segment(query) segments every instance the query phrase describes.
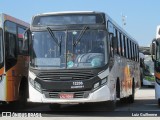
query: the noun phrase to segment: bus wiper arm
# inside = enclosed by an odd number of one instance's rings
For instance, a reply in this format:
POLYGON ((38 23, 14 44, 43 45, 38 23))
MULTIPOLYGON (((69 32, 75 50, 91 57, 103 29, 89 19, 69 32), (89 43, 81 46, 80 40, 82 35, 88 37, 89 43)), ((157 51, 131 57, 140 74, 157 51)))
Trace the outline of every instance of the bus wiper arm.
POLYGON ((60 56, 61 54, 61 48, 62 36, 61 37, 60 41, 58 41, 58 40, 55 36, 50 27, 48 27, 46 28, 55 42, 59 47, 60 51, 60 56))
POLYGON ((46 28, 55 42, 60 48, 61 40, 59 43, 58 40, 55 36, 50 27, 48 27, 46 28))
POLYGON ((85 32, 89 27, 87 26, 85 26, 82 30, 78 37, 75 41, 73 45, 74 46, 75 46, 80 42, 81 38, 84 34, 85 32))

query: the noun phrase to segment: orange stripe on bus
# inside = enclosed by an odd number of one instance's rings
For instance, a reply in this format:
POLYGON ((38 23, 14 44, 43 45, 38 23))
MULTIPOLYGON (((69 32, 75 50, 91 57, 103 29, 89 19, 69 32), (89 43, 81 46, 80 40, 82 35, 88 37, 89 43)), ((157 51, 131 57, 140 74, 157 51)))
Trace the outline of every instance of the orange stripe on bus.
POLYGON ((160 78, 160 73, 156 72, 155 73, 155 78, 156 76, 159 80, 160 78))
POLYGON ((0 75, 4 74, 4 67, 0 69, 0 75))

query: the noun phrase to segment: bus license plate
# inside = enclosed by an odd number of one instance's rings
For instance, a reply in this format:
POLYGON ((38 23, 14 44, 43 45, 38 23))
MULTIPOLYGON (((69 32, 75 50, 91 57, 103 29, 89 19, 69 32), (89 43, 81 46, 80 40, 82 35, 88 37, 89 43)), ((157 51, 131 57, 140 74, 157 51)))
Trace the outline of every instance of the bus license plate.
POLYGON ((73 93, 60 93, 59 96, 60 99, 70 99, 74 97, 73 93))

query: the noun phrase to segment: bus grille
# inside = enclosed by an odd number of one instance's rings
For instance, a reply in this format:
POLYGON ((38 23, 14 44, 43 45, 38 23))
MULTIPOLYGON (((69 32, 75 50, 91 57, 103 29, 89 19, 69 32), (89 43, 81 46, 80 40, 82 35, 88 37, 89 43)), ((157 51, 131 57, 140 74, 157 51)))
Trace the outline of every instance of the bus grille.
MULTIPOLYGON (((72 91, 72 93, 74 96, 74 98, 87 98, 89 96, 89 92, 75 92, 73 93, 72 91)), ((44 93, 46 98, 59 98, 59 94, 62 92, 46 92, 44 93)), ((68 93, 70 93, 69 91, 68 93)))
POLYGON ((92 71, 77 72, 71 71, 73 72, 42 72, 38 74, 38 78, 39 78, 43 80, 86 80, 90 79, 94 77, 94 74, 90 72, 92 71))

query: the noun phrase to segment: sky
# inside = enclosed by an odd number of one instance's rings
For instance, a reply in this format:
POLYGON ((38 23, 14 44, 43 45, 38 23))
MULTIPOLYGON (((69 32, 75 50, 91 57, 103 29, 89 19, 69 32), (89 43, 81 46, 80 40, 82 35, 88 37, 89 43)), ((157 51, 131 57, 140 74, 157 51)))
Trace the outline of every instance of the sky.
POLYGON ((32 17, 34 15, 41 13, 51 12, 66 11, 98 11, 107 13, 117 24, 123 27, 130 35, 131 36, 137 40, 140 46, 148 46, 150 45, 153 38, 155 38, 156 34, 156 29, 157 25, 160 25, 160 21, 159 10, 160 0, 0 0, 0 13, 5 13, 20 19, 29 23, 31 23, 32 17), (122 14, 127 17, 126 18, 126 25, 122 26, 122 14))

